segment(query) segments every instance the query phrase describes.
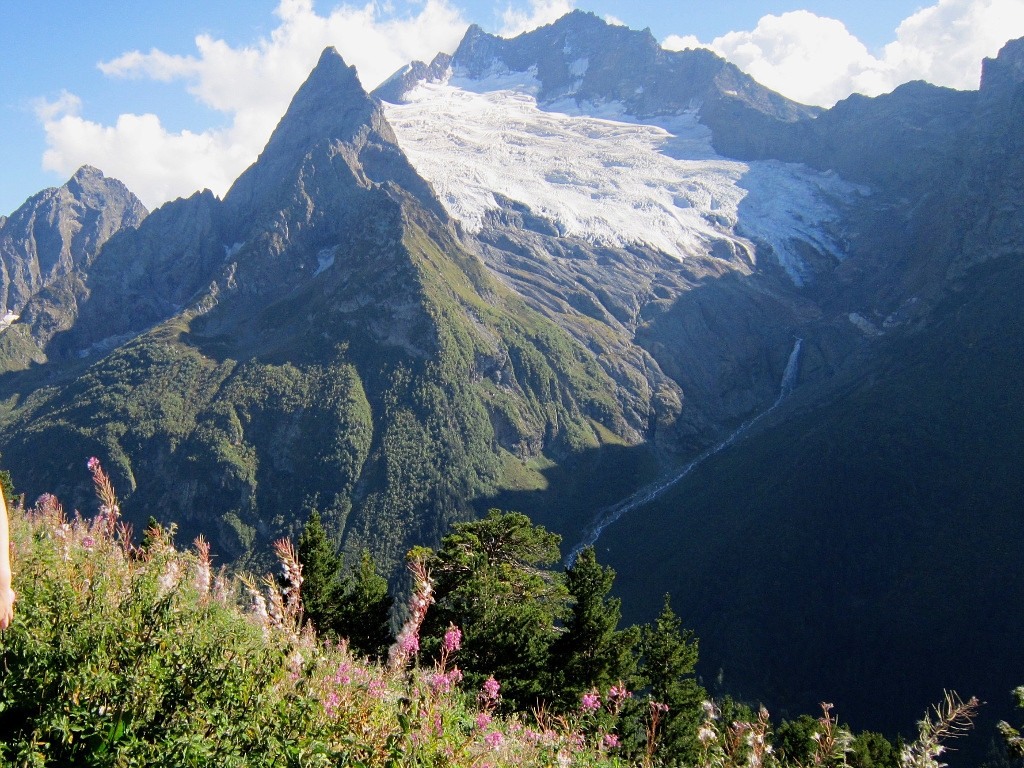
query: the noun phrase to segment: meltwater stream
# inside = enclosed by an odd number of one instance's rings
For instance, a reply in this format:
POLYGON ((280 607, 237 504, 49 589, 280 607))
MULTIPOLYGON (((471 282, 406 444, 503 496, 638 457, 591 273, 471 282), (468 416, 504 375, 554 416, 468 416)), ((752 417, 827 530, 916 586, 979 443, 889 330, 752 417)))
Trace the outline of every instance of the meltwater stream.
POLYGON ((779 396, 771 406, 753 418, 743 423, 724 440, 697 457, 673 475, 644 487, 625 499, 601 510, 596 514, 592 523, 585 531, 584 537, 565 558, 565 565, 571 566, 579 554, 585 547, 594 545, 605 528, 619 519, 624 515, 654 500, 683 479, 708 458, 732 444, 758 422, 776 409, 793 390, 796 384, 802 339, 797 339, 789 356, 780 384, 779 396))

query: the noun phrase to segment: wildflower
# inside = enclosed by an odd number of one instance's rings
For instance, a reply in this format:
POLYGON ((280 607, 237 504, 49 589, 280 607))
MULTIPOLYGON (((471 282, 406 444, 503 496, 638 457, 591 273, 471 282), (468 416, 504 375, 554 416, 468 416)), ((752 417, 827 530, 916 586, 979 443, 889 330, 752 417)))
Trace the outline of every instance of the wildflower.
POLYGON ((201 595, 207 595, 210 591, 212 580, 210 550, 210 545, 201 534, 194 541, 194 545, 197 551, 198 555, 195 565, 195 570, 194 579, 196 587, 201 595))
POLYGON ((443 650, 449 653, 461 649, 462 634, 460 629, 453 624, 451 624, 443 639, 443 650))
POLYGON ((593 712, 597 710, 600 706, 600 698, 597 693, 592 692, 590 693, 583 694, 581 704, 581 710, 586 713, 593 712))
POLYGON ((481 696, 485 701, 494 702, 498 701, 499 695, 500 685, 496 679, 492 675, 484 682, 481 696))
POLYGON ((619 747, 620 743, 617 734, 606 734, 603 738, 602 742, 605 749, 610 749, 619 747))
POLYGON ((334 717, 341 700, 337 692, 333 691, 323 700, 323 704, 326 714, 330 717, 334 717))
POLYGON ((699 728, 696 736, 702 745, 706 745, 713 741, 717 740, 717 735, 714 729, 706 723, 699 728))
POLYGON ((174 559, 167 561, 164 571, 158 580, 158 596, 162 597, 174 590, 181 578, 182 574, 182 567, 180 562, 174 559))
POLYGON ((496 749, 503 743, 504 739, 503 734, 499 731, 495 731, 488 734, 485 738, 485 742, 491 747, 496 749))
POLYGON ((492 721, 492 716, 485 712, 482 712, 477 716, 476 721, 476 727, 482 730, 486 728, 490 725, 492 721))
POLYGON ((608 692, 608 699, 612 702, 618 702, 632 697, 632 693, 623 686, 616 686, 612 685, 608 692))
POLYGON ((100 466, 100 462, 97 457, 93 456, 88 459, 87 463, 87 467, 90 472, 95 472, 100 466))
POLYGON ((418 652, 420 647, 418 636, 415 634, 409 634, 399 639, 400 649, 407 654, 412 654, 418 652))
POLYGON ((85 549, 90 550, 95 546, 96 542, 94 538, 90 535, 87 535, 82 538, 82 545, 85 549))

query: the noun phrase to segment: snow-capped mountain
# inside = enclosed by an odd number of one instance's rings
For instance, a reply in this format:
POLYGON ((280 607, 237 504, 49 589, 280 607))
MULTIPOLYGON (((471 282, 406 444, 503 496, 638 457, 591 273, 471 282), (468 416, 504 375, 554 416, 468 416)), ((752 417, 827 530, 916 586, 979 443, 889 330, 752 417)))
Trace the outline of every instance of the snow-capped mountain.
POLYGON ((0 221, 4 316, 0 323, 0 451, 27 494, 53 491, 84 510, 91 487, 82 456, 100 455, 123 494, 125 515, 139 526, 152 514, 212 540, 221 554, 253 563, 317 507, 336 541, 352 554, 367 546, 397 574, 409 545, 437 542, 450 523, 496 506, 524 511, 575 543, 615 518, 597 542, 640 620, 658 608, 665 590, 701 637, 709 681, 720 666, 732 694, 770 696, 806 711, 827 697, 864 725, 892 730, 867 693, 916 712, 944 684, 930 643, 989 699, 1024 678, 1013 654, 1024 620, 1009 611, 995 638, 980 618, 1005 596, 1024 595, 1019 458, 1022 454, 1020 294, 1024 289, 1024 42, 1011 43, 985 67, 981 90, 962 93, 914 82, 876 99, 852 97, 826 112, 789 102, 707 51, 664 52, 652 37, 578 12, 509 41, 471 27, 456 53, 405 67, 370 96, 335 50, 326 50, 264 150, 221 201, 206 191, 146 213, 120 185, 89 168, 0 221), (936 597, 979 618, 968 627, 933 619, 936 597), (787 689, 787 664, 808 672, 787 689), (841 643, 842 665, 820 648, 841 643), (898 665, 878 649, 901 648, 898 665))

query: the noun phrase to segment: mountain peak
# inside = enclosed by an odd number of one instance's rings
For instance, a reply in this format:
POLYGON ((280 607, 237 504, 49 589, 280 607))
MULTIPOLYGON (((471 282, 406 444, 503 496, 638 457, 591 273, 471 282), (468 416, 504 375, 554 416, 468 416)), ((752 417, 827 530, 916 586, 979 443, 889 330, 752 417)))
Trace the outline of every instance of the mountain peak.
POLYGON ((985 92, 993 89, 1012 88, 1024 81, 1024 38, 1008 41, 1000 50, 995 59, 987 58, 983 60, 983 65, 980 89, 985 92))
POLYGON ((256 162, 239 177, 225 196, 225 203, 250 205, 257 196, 277 187, 315 146, 341 141, 347 143, 369 126, 375 127, 384 122, 377 102, 369 96, 360 83, 355 67, 348 65, 334 47, 327 47, 322 53, 316 66, 298 90, 256 162))

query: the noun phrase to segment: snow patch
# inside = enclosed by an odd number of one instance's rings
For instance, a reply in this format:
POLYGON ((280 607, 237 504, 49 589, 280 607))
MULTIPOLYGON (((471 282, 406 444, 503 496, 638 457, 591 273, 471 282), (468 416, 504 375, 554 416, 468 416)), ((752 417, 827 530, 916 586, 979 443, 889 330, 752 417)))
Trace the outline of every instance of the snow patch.
POLYGON ((808 273, 800 254, 800 243, 841 258, 844 250, 835 205, 855 194, 855 188, 834 175, 820 173, 799 165, 774 162, 743 163, 719 157, 712 148, 710 130, 699 123, 696 109, 657 118, 657 124, 642 123, 627 114, 621 102, 581 103, 570 97, 540 108, 535 98, 539 88, 535 70, 515 73, 494 65, 483 77, 472 79, 455 73, 447 83, 422 83, 406 95, 405 105, 384 104, 386 115, 411 163, 433 186, 447 211, 471 231, 480 231, 488 213, 501 207, 494 193, 525 205, 535 214, 550 220, 560 233, 618 247, 643 244, 680 259, 723 252, 720 241, 732 241, 728 252, 754 252, 753 241, 768 243, 791 278, 800 285, 808 273))
POLYGON ((317 253, 318 264, 317 269, 313 272, 312 277, 316 277, 334 264, 335 261, 336 247, 332 248, 323 249, 317 253))
POLYGON ((6 329, 20 318, 20 315, 8 310, 1 319, 0 317, 0 332, 6 329))
POLYGON ((587 71, 589 66, 589 59, 585 57, 576 60, 571 63, 568 68, 569 69, 569 73, 576 77, 582 78, 587 71))

